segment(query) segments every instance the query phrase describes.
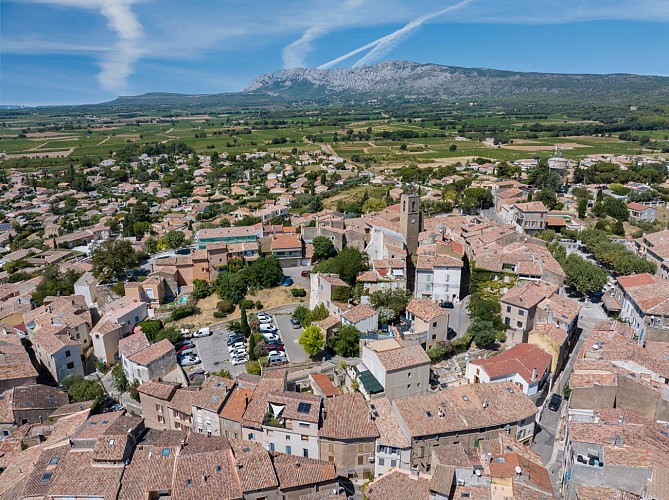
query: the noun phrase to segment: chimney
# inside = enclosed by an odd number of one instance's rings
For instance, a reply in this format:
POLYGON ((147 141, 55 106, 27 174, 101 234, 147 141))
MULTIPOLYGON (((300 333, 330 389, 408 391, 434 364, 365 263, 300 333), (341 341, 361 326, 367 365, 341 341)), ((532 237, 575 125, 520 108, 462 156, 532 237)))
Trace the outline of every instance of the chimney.
POLYGON ((419 476, 419 472, 417 467, 415 467, 411 469, 411 475, 415 477, 417 477, 419 476))
POLYGON ((301 464, 299 463, 301 462, 298 461, 294 462, 295 467, 298 468, 299 468, 301 464))
POLYGON ((537 378, 537 368, 533 368, 532 373, 532 381, 535 381, 537 378))
POLYGON ((482 407, 484 408, 484 409, 488 407, 489 404, 487 400, 488 399, 484 400, 482 407))

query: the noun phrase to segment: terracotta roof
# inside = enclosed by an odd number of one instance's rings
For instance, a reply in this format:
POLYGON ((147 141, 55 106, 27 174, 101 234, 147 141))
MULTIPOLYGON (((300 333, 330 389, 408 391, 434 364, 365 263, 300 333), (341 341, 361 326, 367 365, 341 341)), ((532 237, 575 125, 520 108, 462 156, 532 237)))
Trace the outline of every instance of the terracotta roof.
POLYGON ((93 451, 86 451, 69 452, 58 464, 58 472, 50 480, 49 495, 59 496, 94 497, 115 498, 120 488, 123 467, 92 467, 93 451))
POLYGON ((218 413, 225 402, 234 384, 232 380, 223 378, 216 376, 206 378, 199 391, 193 393, 191 399, 191 405, 218 413))
POLYGON ((433 449, 433 452, 437 459, 438 463, 458 468, 472 468, 472 463, 465 451, 462 443, 452 444, 454 445, 441 444, 433 449))
POLYGON ((161 381, 161 382, 151 380, 140 385, 137 389, 140 393, 166 401, 171 399, 175 392, 181 385, 177 383, 165 382, 161 381))
POLYGON ((410 440, 403 432, 398 422, 393 413, 390 401, 385 397, 380 397, 368 402, 369 409, 374 416, 374 422, 379 433, 378 441, 381 445, 407 449, 410 445, 410 440))
POLYGON ((191 401, 196 391, 195 389, 182 388, 178 388, 167 405, 169 409, 174 409, 184 414, 190 415, 192 412, 191 401))
POLYGON ((171 353, 176 361, 176 355, 173 344, 168 339, 164 339, 147 347, 128 358, 133 362, 142 366, 147 366, 156 361, 171 353))
POLYGON ((423 299, 413 298, 405 309, 413 315, 427 322, 431 321, 441 315, 448 315, 447 312, 429 299, 423 299))
POLYGON ((305 393, 299 393, 288 391, 279 391, 268 394, 267 399, 269 404, 277 406, 284 406, 281 412, 281 416, 288 419, 306 422, 317 423, 320 421, 320 417, 321 397, 305 393))
POLYGON ((339 390, 336 388, 330 379, 327 374, 311 374, 310 377, 313 381, 319 388, 323 394, 324 397, 331 397, 340 394, 339 390))
POLYGON ((341 314, 341 317, 354 324, 358 323, 364 320, 372 317, 378 314, 376 309, 366 304, 360 304, 350 309, 349 309, 341 314))
POLYGON ((544 204, 540 201, 531 201, 533 202, 521 203, 515 203, 514 206, 518 209, 524 212, 548 212, 548 210, 544 204))
MULTIPOLYGON (((118 496, 118 500, 135 500, 141 498, 147 498, 150 492, 171 490, 174 471, 174 465, 176 458, 178 446, 169 447, 163 446, 155 446, 140 442, 133 454, 130 462, 125 468, 121 489, 118 496)), ((186 433, 181 433, 179 441, 185 437, 186 433)))
POLYGON ((409 397, 396 400, 392 403, 397 409, 398 414, 413 437, 450 433, 492 427, 498 427, 516 422, 534 416, 538 411, 531 399, 508 382, 491 384, 472 384, 448 388, 431 395, 409 397), (443 417, 439 416, 440 409, 443 417))
POLYGON ((362 394, 346 394, 337 396, 333 398, 329 398, 324 401, 324 414, 322 426, 319 432, 319 437, 337 440, 362 439, 372 439, 378 437, 379 433, 377 428, 373 421, 369 418, 369 409, 362 394))
POLYGON ((508 292, 501 297, 501 302, 510 304, 525 309, 530 309, 538 305, 541 301, 557 292, 558 286, 541 281, 530 281, 510 289, 508 292))
POLYGON ((325 330, 327 330, 339 324, 340 322, 339 318, 338 318, 334 316, 328 316, 328 317, 324 319, 319 321, 316 321, 312 324, 314 324, 325 330))
POLYGON ((322 279, 330 284, 330 285, 335 286, 343 286, 348 287, 349 285, 341 279, 338 275, 334 274, 330 274, 318 273, 319 278, 322 279))
POLYGON ((555 294, 543 300, 537 307, 539 309, 543 309, 552 313, 553 322, 559 322, 568 324, 576 318, 577 318, 582 307, 579 302, 557 294, 555 294))
POLYGON ((254 396, 250 402, 243 415, 242 424, 246 426, 254 427, 259 427, 264 420, 267 411, 268 397, 270 392, 281 391, 284 387, 284 383, 283 379, 266 378, 262 378, 258 384, 254 393, 254 396))
POLYGON ((55 409, 70 402, 66 391, 61 389, 40 384, 31 384, 33 385, 18 386, 13 389, 13 410, 20 410, 43 409, 55 409))
MULTIPOLYGON (((210 451, 201 450, 197 452, 184 453, 188 446, 178 455, 175 464, 172 488, 172 497, 187 500, 217 500, 224 498, 232 500, 244 498, 238 478, 235 473, 234 460, 231 448, 215 448, 210 436, 209 440, 212 446, 210 451)), ((193 436, 192 432, 189 437, 193 436)))
POLYGON ((462 268, 464 264, 462 260, 457 258, 446 255, 419 255, 416 267, 419 270, 430 270, 435 268, 448 267, 455 267, 462 268))
POLYGON ((370 500, 427 500, 430 496, 430 480, 424 476, 413 476, 410 472, 398 469, 394 469, 380 477, 368 485, 365 490, 365 496, 370 500))
POLYGON ((471 364, 479 366, 487 373, 491 380, 505 378, 517 374, 529 383, 538 382, 542 377, 546 370, 550 369, 552 357, 540 347, 536 345, 520 343, 501 353, 486 359, 475 359, 470 361, 471 364), (536 379, 532 379, 533 370, 536 370, 536 379))
POLYGON ((637 211, 643 211, 652 207, 647 206, 639 203, 633 202, 629 202, 628 204, 627 202, 627 206, 630 210, 637 211))
POLYGON ((272 236, 271 246, 272 250, 302 249, 302 242, 298 236, 294 234, 277 234, 272 236))
POLYGON ((6 381, 14 379, 19 379, 37 377, 38 373, 34 367, 27 352, 21 343, 18 335, 4 335, 0 334, 0 381, 6 381), (8 339, 14 337, 15 341, 8 339))
POLYGON ((219 415, 222 418, 237 422, 241 422, 244 412, 247 408, 247 404, 252 398, 254 390, 241 387, 236 387, 229 396, 224 407, 220 410, 219 415))
POLYGON ((263 448, 262 444, 249 441, 235 440, 230 440, 234 455, 235 463, 242 491, 247 492, 252 492, 274 488, 278 487, 278 480, 270 457, 267 451, 263 448))
POLYGON ((416 366, 429 365, 431 360, 424 349, 418 344, 413 343, 407 345, 403 345, 394 338, 380 340, 367 342, 367 347, 374 351, 387 372, 402 370, 416 366))
POLYGON ((337 477, 335 469, 335 465, 321 460, 273 452, 271 455, 274 467, 279 483, 279 488, 283 491, 287 490, 325 482, 335 481, 337 477))
POLYGON ((128 358, 137 353, 150 346, 148 339, 144 333, 135 333, 119 340, 119 356, 124 356, 128 358))

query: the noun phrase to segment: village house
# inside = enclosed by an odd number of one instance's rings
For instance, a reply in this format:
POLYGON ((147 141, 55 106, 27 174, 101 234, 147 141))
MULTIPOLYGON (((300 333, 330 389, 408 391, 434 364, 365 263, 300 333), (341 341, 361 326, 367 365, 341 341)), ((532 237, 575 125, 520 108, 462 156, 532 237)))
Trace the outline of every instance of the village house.
POLYGON ((430 359, 420 345, 414 344, 404 345, 393 338, 374 341, 363 341, 361 350, 362 362, 383 387, 385 397, 391 401, 398 398, 423 394, 428 390, 430 375, 430 359))
POLYGON ((118 348, 124 372, 128 381, 136 381, 142 384, 154 379, 162 378, 177 369, 177 363, 174 347, 169 340, 164 339, 154 344, 150 344, 144 333, 140 332, 121 339, 118 348))
POLYGON ((456 301, 460 299, 462 271, 464 263, 461 259, 447 255, 419 255, 416 267, 415 290, 413 295, 417 298, 428 299, 439 303, 456 301))
POLYGON ((276 234, 271 237, 271 255, 277 258, 282 268, 291 267, 296 267, 302 264, 303 250, 303 243, 299 236, 295 234, 276 234))
POLYGON ((337 297, 336 293, 338 288, 350 288, 349 285, 335 274, 317 273, 310 273, 310 299, 309 308, 313 309, 322 304, 324 304, 329 313, 334 316, 339 316, 340 309, 348 309, 348 304, 343 304, 336 299, 337 297))
POLYGON ((658 269, 658 273, 664 280, 669 280, 669 230, 665 230, 653 233, 647 233, 634 240, 637 254, 656 264, 658 269))
POLYGON ((523 282, 507 291, 501 298, 501 319, 509 328, 518 333, 518 339, 513 339, 521 342, 526 342, 528 333, 535 325, 537 306, 545 299, 558 291, 558 286, 540 281, 531 281, 529 282, 523 282))
POLYGON ((406 309, 406 317, 408 324, 408 328, 400 327, 398 332, 402 339, 411 342, 417 342, 423 349, 427 350, 433 347, 439 343, 447 341, 449 315, 446 309, 441 308, 429 299, 420 299, 416 298, 411 300, 406 309))
POLYGON ((517 388, 531 398, 539 397, 551 378, 551 356, 538 346, 523 343, 514 346, 501 353, 486 359, 469 359, 466 368, 466 377, 469 384, 484 383, 511 382, 517 388))
POLYGON ((378 312, 372 307, 366 304, 359 304, 341 313, 341 325, 352 325, 359 331, 362 333, 369 333, 378 331, 379 327, 379 323, 378 312))
POLYGON ((111 365, 120 360, 118 349, 120 339, 131 333, 136 325, 148 317, 147 304, 143 302, 136 302, 122 298, 107 305, 103 316, 93 329, 91 333, 95 356, 98 362, 111 365))
POLYGON ((629 211, 630 218, 640 221, 647 222, 654 222, 656 215, 656 209, 650 206, 648 206, 635 202, 631 202, 626 204, 629 211))
POLYGON ((0 330, 0 393, 17 386, 35 384, 38 374, 36 370, 33 366, 28 353, 22 343, 20 338, 17 334, 2 327, 0 330))
POLYGON ((668 342, 669 338, 667 334, 669 330, 669 281, 653 275, 645 273, 636 275, 618 277, 617 286, 614 291, 614 297, 622 307, 620 317, 628 322, 634 330, 639 343, 643 345, 646 340, 668 342))
POLYGON ((542 202, 533 201, 535 202, 517 203, 509 205, 502 205, 499 212, 501 218, 510 224, 513 224, 518 232, 531 235, 543 230, 546 228, 546 221, 548 210, 542 202))

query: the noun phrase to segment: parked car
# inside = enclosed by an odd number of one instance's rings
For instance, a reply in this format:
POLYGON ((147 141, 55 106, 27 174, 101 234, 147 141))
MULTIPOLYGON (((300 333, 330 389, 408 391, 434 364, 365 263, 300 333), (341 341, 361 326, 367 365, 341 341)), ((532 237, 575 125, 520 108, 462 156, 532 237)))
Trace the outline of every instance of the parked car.
POLYGON ((177 346, 188 346, 192 347, 194 346, 194 342, 191 340, 183 340, 179 342, 178 342, 177 346))
POLYGON ((269 325, 273 324, 273 320, 272 318, 268 318, 264 317, 262 318, 258 318, 258 320, 261 325, 265 324, 269 324, 269 325))
POLYGON ((549 400, 548 408, 553 411, 558 411, 560 408, 563 399, 561 395, 557 394, 553 394, 551 397, 550 402, 549 400))
POLYGON ((229 346, 228 345, 228 350, 231 352, 237 349, 244 348, 245 350, 245 343, 241 342, 237 342, 233 344, 229 346))
POLYGON ((195 354, 194 348, 185 346, 178 351, 177 352, 177 356, 184 357, 195 354))
POLYGON ((291 324, 293 328, 297 328, 295 329, 301 328, 301 324, 295 318, 291 318, 290 321, 291 324))
POLYGON ((451 302, 445 301, 447 302, 442 302, 440 305, 440 307, 448 309, 454 309, 454 306, 453 302, 451 302))
POLYGON ((201 359, 199 357, 195 356, 187 356, 189 357, 184 357, 180 362, 181 366, 190 366, 195 365, 201 363, 201 359))
POLYGON ((192 335, 195 337, 204 337, 212 335, 211 329, 208 327, 199 330, 192 335))
POLYGON ((278 351, 282 352, 286 350, 285 349, 284 345, 273 343, 269 344, 268 344, 267 348, 271 351, 278 351))
POLYGON ((287 360, 286 356, 284 352, 274 351, 270 351, 268 354, 268 362, 271 364, 285 363, 287 360))
POLYGON ((234 357, 245 356, 247 355, 247 352, 245 348, 237 348, 231 351, 230 352, 230 356, 234 358, 234 357))
POLYGON ((301 276, 304 277, 308 277, 309 275, 310 274, 308 270, 304 270, 301 272, 301 276))
POLYGON ((229 346, 235 343, 244 341, 244 337, 240 334, 236 334, 235 336, 229 336, 227 341, 227 345, 229 346))
POLYGON ((275 343, 281 339, 278 335, 271 333, 263 333, 262 335, 266 342, 271 343, 275 343))
POLYGON ((248 357, 244 356, 242 356, 238 357, 232 358, 232 365, 235 366, 248 362, 248 357))
POLYGON ((275 333, 279 330, 273 325, 265 324, 261 324, 259 327, 260 332, 263 333, 275 333))
POLYGON ((267 313, 262 312, 258 312, 256 316, 257 316, 258 320, 262 322, 264 320, 272 320, 272 315, 267 313))
POLYGON ((190 330, 187 328, 181 328, 179 331, 179 332, 184 338, 188 338, 192 336, 190 330))
POLYGON ((283 281, 282 282, 282 286, 286 287, 290 287, 294 282, 292 278, 290 277, 285 277, 283 281))

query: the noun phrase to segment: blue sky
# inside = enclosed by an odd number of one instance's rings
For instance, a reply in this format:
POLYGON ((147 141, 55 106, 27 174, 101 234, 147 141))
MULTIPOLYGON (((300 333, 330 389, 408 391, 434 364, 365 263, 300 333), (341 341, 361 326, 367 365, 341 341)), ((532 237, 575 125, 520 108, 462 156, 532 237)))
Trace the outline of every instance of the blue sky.
POLYGON ((524 71, 596 73, 620 72, 669 75, 669 0, 411 0, 38 0, 0 0, 0 104, 36 105, 102 102, 120 95, 134 95, 149 92, 212 93, 241 90, 255 75, 292 67, 345 67, 398 59, 470 67, 483 67, 524 71))

